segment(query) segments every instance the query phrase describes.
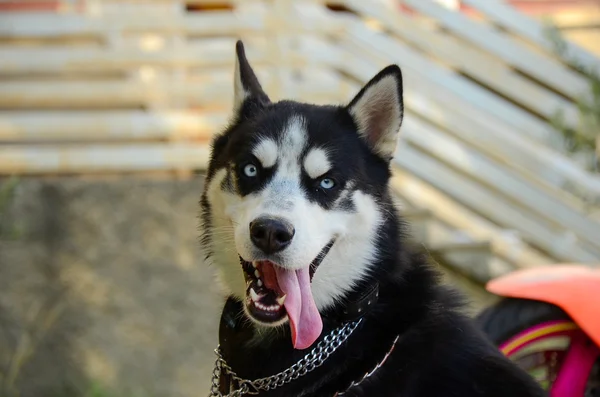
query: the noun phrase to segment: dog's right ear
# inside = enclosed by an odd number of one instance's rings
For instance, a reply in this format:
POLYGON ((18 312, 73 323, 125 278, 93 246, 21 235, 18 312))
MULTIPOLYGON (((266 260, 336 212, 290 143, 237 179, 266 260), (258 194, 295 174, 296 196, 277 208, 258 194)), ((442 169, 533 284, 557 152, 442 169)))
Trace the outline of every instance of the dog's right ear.
POLYGON ((239 39, 236 43, 236 60, 234 76, 234 115, 244 118, 248 117, 255 111, 269 104, 270 100, 262 88, 255 74, 246 57, 243 42, 239 39))

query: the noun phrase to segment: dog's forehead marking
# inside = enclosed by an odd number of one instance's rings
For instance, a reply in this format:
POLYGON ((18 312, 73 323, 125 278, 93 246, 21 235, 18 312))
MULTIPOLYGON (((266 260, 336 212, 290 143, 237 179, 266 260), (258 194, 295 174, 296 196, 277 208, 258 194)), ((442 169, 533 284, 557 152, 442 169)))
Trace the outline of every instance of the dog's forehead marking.
POLYGON ((300 175, 300 164, 299 164, 301 155, 307 142, 307 133, 305 120, 300 116, 291 116, 285 128, 282 132, 279 143, 280 154, 279 158, 281 163, 280 165, 281 171, 286 177, 291 178, 295 177, 299 179, 300 175))
POLYGON ((278 148, 277 143, 273 140, 269 138, 265 138, 260 140, 257 145, 253 148, 252 152, 255 157, 259 160, 264 168, 269 168, 275 165, 277 161, 278 155, 278 148))
POLYGON ((301 170, 300 159, 307 141, 307 132, 305 128, 306 124, 302 117, 296 115, 289 118, 286 124, 278 138, 277 143, 278 154, 276 159, 277 163, 277 169, 272 179, 265 188, 263 192, 264 197, 263 208, 271 210, 280 210, 289 212, 294 210, 295 204, 295 200, 297 200, 302 196, 300 184, 301 170))
POLYGON ((306 172, 310 178, 314 179, 328 172, 331 168, 331 164, 329 160, 327 152, 321 148, 314 148, 309 151, 304 160, 304 168, 306 172))

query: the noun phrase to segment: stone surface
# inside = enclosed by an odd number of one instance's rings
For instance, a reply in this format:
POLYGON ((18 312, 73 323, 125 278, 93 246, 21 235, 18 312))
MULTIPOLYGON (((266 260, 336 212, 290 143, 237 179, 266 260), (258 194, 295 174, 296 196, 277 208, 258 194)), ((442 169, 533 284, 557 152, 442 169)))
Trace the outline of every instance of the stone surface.
MULTIPOLYGON (((120 395, 161 396, 197 396, 206 394, 214 360, 212 351, 216 344, 218 314, 223 302, 213 282, 211 271, 202 262, 198 247, 197 214, 202 182, 201 178, 191 181, 151 181, 129 180, 88 182, 72 180, 39 181, 35 180, 20 181, 6 221, 17 226, 22 232, 18 240, 2 242, 0 248, 0 318, 3 327, 0 342, 0 370, 12 361, 11 369, 20 368, 14 384, 23 397, 82 395, 95 381, 120 395), (31 349, 31 355, 19 353, 31 349)), ((3 370, 4 377, 16 378, 3 370)))

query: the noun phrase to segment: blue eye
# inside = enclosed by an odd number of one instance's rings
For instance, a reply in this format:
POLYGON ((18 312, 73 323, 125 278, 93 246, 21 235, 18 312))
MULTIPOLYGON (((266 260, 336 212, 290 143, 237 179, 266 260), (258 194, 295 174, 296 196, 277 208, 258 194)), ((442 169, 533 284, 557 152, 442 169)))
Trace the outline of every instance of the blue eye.
POLYGON ((252 177, 250 178, 257 176, 258 172, 258 171, 257 167, 253 164, 250 163, 245 166, 243 170, 245 175, 248 177, 252 177))
POLYGON ((324 189, 330 189, 334 187, 335 185, 335 183, 333 179, 329 178, 325 178, 320 181, 320 187, 324 189))

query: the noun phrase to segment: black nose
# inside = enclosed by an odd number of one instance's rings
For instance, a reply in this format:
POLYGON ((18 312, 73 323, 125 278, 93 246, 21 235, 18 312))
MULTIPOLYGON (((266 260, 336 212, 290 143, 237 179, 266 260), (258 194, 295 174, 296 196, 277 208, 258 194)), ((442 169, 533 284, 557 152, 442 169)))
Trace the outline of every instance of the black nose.
POLYGON ((265 253, 268 254, 274 253, 282 250, 289 245, 295 233, 294 227, 288 222, 280 218, 268 217, 261 217, 250 223, 250 234, 252 242, 265 253))

